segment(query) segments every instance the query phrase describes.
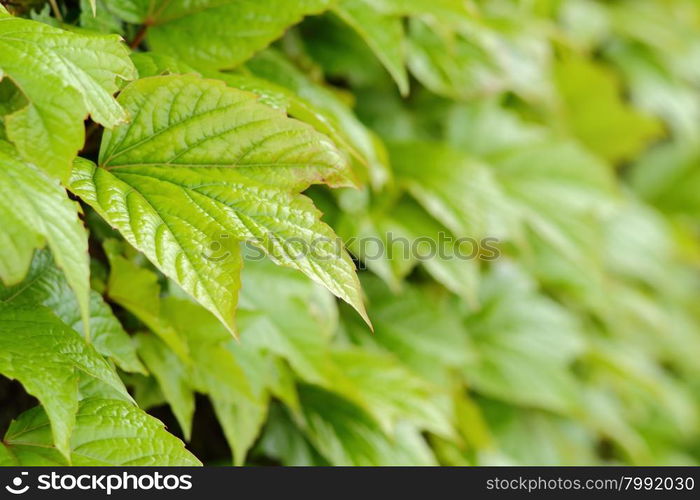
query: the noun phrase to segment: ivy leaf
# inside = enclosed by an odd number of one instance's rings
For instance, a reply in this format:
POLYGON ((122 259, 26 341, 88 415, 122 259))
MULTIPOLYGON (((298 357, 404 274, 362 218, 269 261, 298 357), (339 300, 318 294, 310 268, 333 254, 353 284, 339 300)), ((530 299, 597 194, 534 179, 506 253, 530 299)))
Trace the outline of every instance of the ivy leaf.
POLYGON ((318 219, 320 215, 309 199, 297 194, 311 184, 324 182, 333 186, 349 184, 341 156, 329 140, 302 124, 256 102, 252 95, 227 87, 223 83, 188 75, 152 77, 136 81, 123 91, 118 101, 134 116, 132 122, 104 134, 98 166, 83 160, 76 162, 71 187, 80 196, 163 271, 235 333, 234 318, 240 284, 241 252, 237 241, 248 240, 265 251, 276 263, 300 270, 349 303, 366 318, 352 259, 339 247, 333 230, 318 219))
POLYGON ((28 392, 37 397, 44 407, 50 420, 53 437, 57 449, 66 457, 70 456, 70 439, 78 406, 78 380, 81 373, 104 383, 129 398, 128 394, 118 376, 109 364, 75 331, 59 320, 49 309, 39 305, 25 306, 13 305, 0 305, 0 373, 10 378, 19 380, 28 392))
MULTIPOLYGON (((25 306, 31 307, 40 304, 51 309, 62 322, 84 336, 86 335, 78 302, 71 290, 64 276, 53 263, 50 252, 44 250, 36 252, 29 274, 24 282, 12 287, 6 287, 0 284, 0 305, 25 306)), ((120 368, 126 371, 144 373, 145 371, 138 359, 132 341, 101 296, 96 291, 90 291, 90 300, 89 309, 91 326, 90 331, 90 340, 98 352, 113 359, 120 368)))
MULTIPOLYGON (((120 400, 90 398, 80 402, 76 417, 76 422, 69 449, 70 463, 75 466, 194 466, 202 465, 184 446, 180 440, 166 431, 162 423, 131 404, 120 400)), ((40 406, 24 413, 11 424, 0 446, 0 466, 58 466, 69 465, 57 451, 50 430, 49 418, 40 406)))
POLYGON ((94 121, 110 128, 126 120, 128 116, 111 96, 118 90, 116 78, 128 80, 137 77, 128 55, 128 50, 117 35, 92 35, 66 31, 42 23, 14 17, 0 11, 0 80, 6 75, 16 84, 26 99, 26 106, 5 118, 6 134, 15 145, 23 158, 62 180, 67 180, 73 158, 83 146, 85 136, 83 122, 89 113, 94 121), (55 93, 47 89, 61 89, 55 93))
POLYGON ((59 267, 63 270, 67 281, 75 294, 84 325, 89 325, 90 306, 89 264, 87 234, 77 215, 77 204, 68 198, 65 190, 54 180, 32 165, 22 161, 13 147, 5 141, 0 141, 0 221, 3 225, 0 234, 0 278, 8 285, 15 284, 24 278, 30 266, 34 249, 42 246, 47 242, 59 267))
POLYGON ((148 26, 147 43, 153 50, 177 57, 197 67, 211 69, 232 68, 244 61, 282 35, 288 27, 301 21, 304 16, 320 13, 328 7, 332 0, 300 0, 281 2, 274 0, 199 0, 192 2, 172 2, 168 0, 158 0, 147 2, 140 0, 109 0, 108 4, 128 21, 148 26))
POLYGON ((404 42, 404 32, 401 19, 395 16, 387 15, 376 9, 374 2, 365 0, 340 0, 333 8, 334 12, 345 22, 355 30, 365 41, 392 76, 396 82, 402 95, 407 95, 409 91, 408 75, 405 67, 404 42))
MULTIPOLYGON (((314 82, 281 54, 272 49, 267 49, 246 63, 246 69, 254 73, 242 72, 237 73, 213 71, 204 72, 205 76, 224 81, 230 86, 256 94, 262 103, 284 111, 294 118, 312 125, 315 129, 331 138, 339 149, 350 155, 354 171, 361 179, 370 178, 375 187, 380 187, 387 181, 390 174, 385 152, 381 143, 374 135, 354 114, 347 104, 330 89, 314 82)), ((175 74, 198 73, 192 67, 172 57, 152 52, 142 52, 131 55, 141 77, 175 74)))

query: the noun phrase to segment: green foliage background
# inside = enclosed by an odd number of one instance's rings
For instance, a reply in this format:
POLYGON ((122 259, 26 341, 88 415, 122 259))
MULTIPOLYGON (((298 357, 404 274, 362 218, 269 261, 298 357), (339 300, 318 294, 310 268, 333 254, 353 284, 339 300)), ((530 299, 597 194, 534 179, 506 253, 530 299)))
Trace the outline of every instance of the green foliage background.
POLYGON ((0 385, 0 465, 217 464, 353 465, 442 464, 699 464, 700 454, 700 3, 693 0, 133 0, 3 0, 0 10, 0 385), (497 238, 498 259, 423 258, 398 251, 371 259, 357 242, 364 237, 386 241, 389 234, 415 242, 445 234, 453 238, 497 238), (348 243, 349 255, 321 247, 322 257, 293 258, 298 242, 339 235, 348 243))

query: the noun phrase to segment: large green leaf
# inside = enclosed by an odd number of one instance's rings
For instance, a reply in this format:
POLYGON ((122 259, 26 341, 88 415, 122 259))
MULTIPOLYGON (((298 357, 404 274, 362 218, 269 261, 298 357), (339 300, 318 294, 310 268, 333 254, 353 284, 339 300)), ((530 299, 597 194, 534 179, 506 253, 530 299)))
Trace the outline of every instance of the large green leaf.
POLYGON ((246 60, 256 52, 281 36, 288 27, 299 22, 304 16, 321 12, 329 6, 331 0, 300 0, 280 2, 275 0, 197 0, 186 2, 172 2, 168 0, 109 0, 107 4, 129 22, 145 24, 148 28, 147 44, 154 50, 178 57, 196 66, 212 69, 231 68, 246 60))
MULTIPOLYGON (((355 116, 350 108, 332 89, 315 82, 274 49, 267 49, 246 63, 246 72, 204 71, 205 76, 222 80, 232 87, 251 92, 259 96, 261 102, 275 108, 283 110, 293 117, 311 125, 318 131, 329 136, 340 149, 350 155, 354 170, 362 179, 368 177, 377 188, 387 182, 389 171, 382 144, 364 124, 355 116)), ((141 77, 175 74, 198 73, 193 68, 173 57, 153 52, 142 52, 131 55, 141 77)))
MULTIPOLYGON (((166 431, 162 423, 131 404, 124 401, 92 398, 81 401, 76 416, 76 422, 69 449, 70 462, 76 466, 195 466, 201 464, 184 446, 180 440, 166 431)), ((49 418, 40 406, 24 413, 12 423, 0 445, 0 466, 67 466, 66 460, 57 451, 50 431, 49 418)))
POLYGON ((347 184, 346 170, 342 158, 329 140, 302 124, 258 103, 252 95, 227 87, 222 83, 187 75, 154 77, 139 80, 125 89, 118 100, 134 117, 131 123, 106 133, 101 147, 99 168, 86 161, 76 162, 71 188, 125 236, 127 240, 235 332, 234 317, 240 284, 239 273, 241 265, 239 241, 246 240, 263 249, 276 263, 300 270, 364 313, 359 285, 351 259, 339 246, 332 229, 319 220, 320 215, 308 198, 296 194, 313 183, 347 184))
POLYGON ((69 443, 78 407, 78 381, 81 374, 99 380, 128 398, 125 388, 113 368, 78 333, 62 322, 47 308, 36 304, 32 306, 8 304, 0 306, 0 373, 10 378, 19 380, 30 394, 36 396, 43 405, 49 417, 54 441, 58 450, 68 458, 70 451, 69 443))
POLYGON ((128 51, 118 36, 105 36, 65 31, 45 24, 13 17, 0 11, 0 79, 7 75, 25 95, 27 105, 5 118, 7 135, 25 159, 45 169, 55 176, 67 181, 72 160, 83 146, 84 138, 83 122, 89 113, 96 122, 110 128, 127 120, 128 116, 112 97, 117 88, 116 78, 132 79, 137 76, 128 56, 128 51))
POLYGON ((47 242, 58 265, 64 272, 68 283, 75 293, 83 323, 87 326, 90 312, 89 264, 87 234, 78 217, 76 204, 68 198, 66 192, 57 182, 35 167, 21 160, 13 147, 5 141, 0 141, 0 244, 0 279, 10 286, 23 279, 29 268, 34 250, 47 242))

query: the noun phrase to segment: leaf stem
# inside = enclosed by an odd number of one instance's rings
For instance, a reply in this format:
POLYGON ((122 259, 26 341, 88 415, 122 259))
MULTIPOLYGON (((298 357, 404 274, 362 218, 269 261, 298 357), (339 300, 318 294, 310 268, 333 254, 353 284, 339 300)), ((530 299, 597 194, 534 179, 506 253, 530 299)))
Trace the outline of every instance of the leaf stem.
POLYGON ((56 18, 57 19, 61 22, 63 22, 63 17, 61 13, 57 3, 56 0, 49 0, 52 10, 56 18))
POLYGON ((140 28, 136 34, 134 38, 129 45, 132 50, 135 50, 143 41, 147 33, 150 24, 143 24, 140 28))

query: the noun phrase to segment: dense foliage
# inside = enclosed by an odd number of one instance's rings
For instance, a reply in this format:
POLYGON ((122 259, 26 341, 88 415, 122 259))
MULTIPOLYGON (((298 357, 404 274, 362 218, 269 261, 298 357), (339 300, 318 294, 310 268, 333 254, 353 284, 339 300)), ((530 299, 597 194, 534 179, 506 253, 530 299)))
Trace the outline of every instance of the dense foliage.
POLYGON ((0 376, 0 465, 377 464, 698 464, 700 454, 700 4, 694 0, 3 0, 0 9, 0 376), (465 241, 478 243, 470 259, 456 255, 465 241))

